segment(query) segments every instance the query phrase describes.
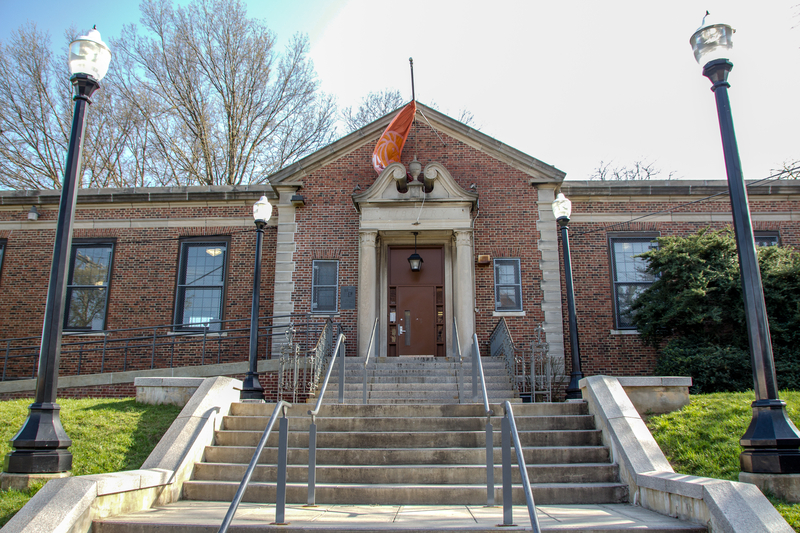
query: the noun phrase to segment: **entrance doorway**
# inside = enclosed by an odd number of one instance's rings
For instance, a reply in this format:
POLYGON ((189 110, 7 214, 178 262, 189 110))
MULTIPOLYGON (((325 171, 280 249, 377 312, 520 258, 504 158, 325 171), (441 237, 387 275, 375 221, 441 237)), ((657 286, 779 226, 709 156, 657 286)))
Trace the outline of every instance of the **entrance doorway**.
POLYGON ((417 272, 411 272, 408 258, 415 250, 411 247, 390 247, 389 251, 388 338, 387 355, 392 356, 445 356, 444 275, 444 251, 442 246, 417 248, 417 252, 423 259, 421 270, 417 272))

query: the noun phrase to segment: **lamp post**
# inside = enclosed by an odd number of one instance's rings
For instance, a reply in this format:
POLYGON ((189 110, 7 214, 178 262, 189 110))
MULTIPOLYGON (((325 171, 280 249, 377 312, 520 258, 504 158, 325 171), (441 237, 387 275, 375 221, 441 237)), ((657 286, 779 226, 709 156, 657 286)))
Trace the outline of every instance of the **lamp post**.
POLYGON ((729 85, 727 78, 733 66, 728 59, 734 31, 730 25, 706 22, 707 12, 701 26, 690 39, 696 60, 703 68, 703 73, 711 82, 716 101, 732 209, 735 235, 739 258, 741 280, 756 400, 752 404, 752 421, 740 441, 744 450, 740 456, 742 472, 775 474, 800 473, 800 434, 786 414, 785 403, 779 399, 769 328, 746 191, 734 130, 728 91, 729 85))
POLYGON ((264 391, 259 381, 257 372, 258 346, 258 326, 260 291, 261 269, 262 245, 264 230, 271 215, 272 207, 267 198, 263 196, 253 205, 253 214, 255 221, 257 235, 254 268, 254 278, 252 295, 249 354, 249 369, 245 377, 239 399, 246 400, 264 400, 264 391))
POLYGON ((11 441, 14 450, 5 456, 4 472, 25 474, 66 472, 72 467, 72 454, 67 450, 72 443, 63 428, 59 415, 60 408, 56 402, 58 375, 65 304, 67 274, 71 248, 72 231, 78 186, 81 173, 82 145, 87 106, 93 93, 99 88, 99 83, 108 69, 111 53, 96 29, 91 29, 88 34, 73 41, 69 48, 69 66, 73 75, 70 79, 75 89, 73 121, 68 148, 57 222, 52 265, 46 303, 34 403, 30 405, 28 417, 23 426, 11 441))
POLYGON ((563 193, 559 193, 552 204, 553 212, 560 227, 563 245, 564 264, 569 320, 569 328, 572 362, 571 378, 566 391, 566 400, 581 400, 579 381, 584 377, 581 368, 577 323, 575 307, 571 260, 569 246, 568 228, 571 212, 571 201, 566 198, 563 193))

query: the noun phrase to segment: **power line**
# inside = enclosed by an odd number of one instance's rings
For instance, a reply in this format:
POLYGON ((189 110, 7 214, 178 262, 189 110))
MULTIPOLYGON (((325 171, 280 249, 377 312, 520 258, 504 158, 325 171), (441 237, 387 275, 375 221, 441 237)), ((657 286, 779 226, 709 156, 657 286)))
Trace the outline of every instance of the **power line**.
MULTIPOLYGON (((590 234, 615 228, 615 227, 627 225, 634 222, 661 214, 670 213, 695 204, 702 203, 719 196, 727 195, 730 193, 726 191, 713 194, 703 198, 689 202, 667 209, 639 216, 628 221, 618 223, 591 230, 571 233, 571 237, 590 234)), ((784 170, 775 174, 769 176, 746 184, 747 188, 758 186, 768 181, 775 181, 780 180, 783 175, 792 173, 800 170, 800 165, 793 168, 784 170)))

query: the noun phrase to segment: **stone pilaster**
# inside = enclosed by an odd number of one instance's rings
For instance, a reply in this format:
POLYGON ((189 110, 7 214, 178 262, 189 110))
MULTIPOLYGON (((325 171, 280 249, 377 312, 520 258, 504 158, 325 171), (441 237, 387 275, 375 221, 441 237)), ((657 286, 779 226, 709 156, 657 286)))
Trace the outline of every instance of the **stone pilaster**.
MULTIPOLYGON (((295 235, 297 231, 297 226, 295 220, 295 209, 290 200, 296 189, 292 188, 288 190, 280 190, 277 208, 277 239, 276 246, 274 296, 272 316, 289 315, 295 311, 292 297, 294 290, 294 283, 293 279, 295 268, 294 254, 296 250, 295 235)), ((285 337, 281 329, 275 329, 272 339, 272 358, 279 358, 281 347, 285 342, 285 337)), ((291 317, 275 318, 274 325, 288 325, 291 321, 291 317)))
POLYGON ((555 373, 564 373, 564 340, 561 285, 560 260, 558 244, 558 228, 552 209, 552 203, 555 198, 555 188, 540 187, 538 189, 538 213, 537 228, 539 232, 540 238, 537 244, 541 256, 540 267, 542 274, 541 288, 543 296, 541 307, 545 318, 543 326, 546 341, 549 345, 549 353, 560 367, 555 373))
MULTIPOLYGON (((378 315, 378 270, 377 266, 378 246, 378 231, 363 231, 359 233, 360 242, 359 251, 358 296, 358 355, 362 357, 366 355, 375 320, 378 315)), ((381 335, 380 324, 374 342, 377 347, 381 335)))
POLYGON ((465 356, 471 354, 472 337, 475 331, 474 309, 475 295, 475 286, 473 276, 473 257, 472 230, 454 230, 456 249, 456 262, 454 280, 454 311, 459 334, 461 353, 465 356))

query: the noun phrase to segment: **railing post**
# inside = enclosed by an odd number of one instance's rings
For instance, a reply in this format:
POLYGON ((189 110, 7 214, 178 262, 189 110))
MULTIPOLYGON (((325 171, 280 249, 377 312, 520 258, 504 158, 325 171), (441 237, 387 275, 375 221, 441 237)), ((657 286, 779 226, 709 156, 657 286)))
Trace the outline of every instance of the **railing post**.
POLYGON ((7 366, 9 356, 10 348, 10 340, 6 340, 6 350, 3 369, 2 380, 5 381, 7 366))
POLYGON ((276 513, 275 522, 276 525, 285 525, 286 486, 287 478, 288 437, 288 419, 286 416, 286 410, 283 409, 283 416, 280 420, 279 427, 279 443, 277 469, 276 513))
POLYGON ((367 385, 367 368, 365 364, 363 375, 363 404, 366 405, 368 404, 367 385))
POLYGON ((108 333, 107 332, 104 336, 103 343, 103 348, 101 356, 101 373, 104 373, 104 368, 106 349, 107 341, 108 337, 108 333))
POLYGON ((493 426, 490 418, 487 417, 486 430, 486 457, 487 479, 487 506, 495 506, 494 464, 493 430, 493 426))
POLYGON ((471 360, 472 366, 472 390, 473 402, 479 402, 478 393, 478 362, 476 358, 480 357, 479 352, 473 342, 472 356, 471 360))
POLYGON ((151 357, 151 369, 155 368, 156 343, 157 327, 154 327, 153 330, 152 350, 151 357))
POLYGON ((343 341, 340 345, 338 356, 339 358, 339 403, 342 404, 344 403, 345 377, 345 346, 343 341))
POLYGON ((201 359, 201 365, 202 365, 206 364, 204 362, 206 350, 206 344, 208 329, 208 323, 204 323, 203 334, 202 352, 201 359))
POLYGON ((503 495, 503 526, 509 526, 513 525, 513 507, 511 452, 511 433, 510 422, 508 418, 508 413, 502 419, 501 423, 502 439, 502 473, 503 495))
POLYGON ((316 472, 316 453, 317 431, 317 426, 315 421, 315 417, 312 416, 312 422, 309 429, 308 467, 308 491, 307 506, 315 506, 315 494, 316 472))
POLYGON ((79 353, 79 358, 77 371, 77 375, 81 375, 83 350, 84 344, 82 343, 80 344, 79 353))
POLYGON ((127 368, 128 346, 130 341, 126 341, 124 352, 123 371, 127 371, 127 368))

